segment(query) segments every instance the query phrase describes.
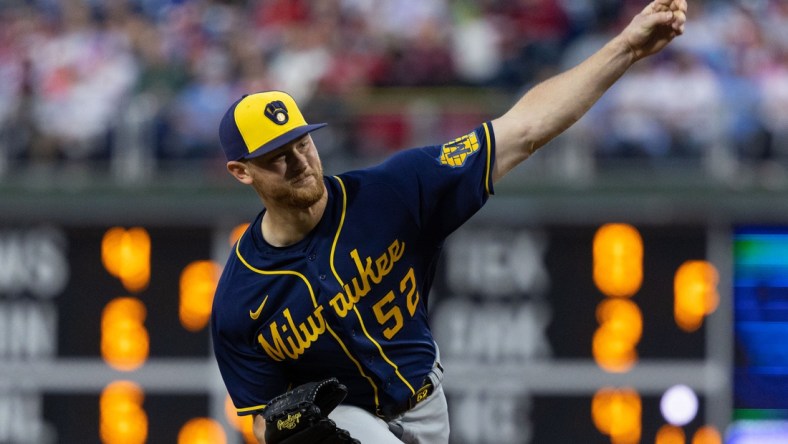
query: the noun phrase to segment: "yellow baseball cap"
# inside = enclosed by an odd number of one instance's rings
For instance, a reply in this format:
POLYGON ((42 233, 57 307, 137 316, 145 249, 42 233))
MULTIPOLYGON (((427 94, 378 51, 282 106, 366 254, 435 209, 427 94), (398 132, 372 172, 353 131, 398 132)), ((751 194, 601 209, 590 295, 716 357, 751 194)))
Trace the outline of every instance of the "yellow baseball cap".
POLYGON ((289 143, 310 132, 326 126, 327 123, 307 124, 295 101, 289 94, 279 91, 268 91, 245 95, 230 106, 221 121, 219 130, 220 142, 228 161, 254 158, 272 151, 289 143))

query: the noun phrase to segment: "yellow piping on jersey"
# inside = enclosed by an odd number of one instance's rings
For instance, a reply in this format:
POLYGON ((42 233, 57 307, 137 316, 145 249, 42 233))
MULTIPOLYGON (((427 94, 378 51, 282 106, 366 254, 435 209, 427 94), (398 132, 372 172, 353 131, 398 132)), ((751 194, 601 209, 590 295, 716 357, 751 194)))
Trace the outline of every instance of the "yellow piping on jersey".
MULTIPOLYGON (((388 364, 392 366, 399 379, 411 390, 412 394, 415 394, 415 390, 401 374, 397 365, 392 362, 385 354, 381 346, 368 332, 365 326, 362 318, 355 305, 353 305, 353 311, 355 312, 360 324, 365 335, 378 349, 381 356, 388 364)), ((345 285, 335 268, 334 259, 336 246, 343 226, 346 209, 346 190, 343 182, 340 178, 335 176, 342 190, 343 196, 343 207, 342 216, 340 222, 340 226, 337 232, 331 249, 330 264, 332 271, 340 286, 344 287, 345 285)), ((379 406, 378 401, 376 395, 376 406, 379 406)))
MULTIPOLYGON (((312 286, 304 275, 300 273, 288 270, 282 271, 267 271, 255 268, 248 263, 243 257, 240 252, 240 245, 243 235, 236 243, 235 253, 238 258, 247 268, 256 273, 264 275, 291 275, 299 277, 305 284, 310 294, 314 307, 318 306, 312 286)), ((362 365, 352 355, 348 349, 331 327, 326 322, 326 328, 335 339, 350 360, 354 363, 361 375, 369 381, 373 389, 376 407, 379 407, 378 392, 377 387, 369 376, 365 374, 362 365)), ((264 407, 265 405, 252 407, 237 409, 239 413, 264 407)), ((344 219, 346 198, 343 195, 343 207, 342 220, 340 224, 340 229, 344 219)), ((334 249, 332 246, 332 253, 334 249)))
POLYGON ((411 391, 414 396, 415 394, 415 390, 401 374, 397 367, 384 353, 382 348, 378 342, 374 340, 368 332, 366 328, 362 318, 355 305, 354 304, 353 309, 357 316, 361 325, 363 331, 365 335, 369 340, 375 344, 384 360, 388 363, 394 368, 395 372, 398 377, 411 391))
POLYGON ((239 413, 242 413, 251 411, 260 410, 264 409, 267 405, 268 404, 261 404, 261 405, 250 407, 242 408, 238 408, 235 410, 239 413))
POLYGON ((236 255, 239 259, 247 268, 256 273, 264 275, 292 275, 300 278, 304 282, 308 289, 314 307, 317 308, 318 305, 315 296, 314 291, 311 285, 304 275, 295 271, 287 270, 269 271, 258 269, 249 264, 243 257, 240 252, 240 245, 242 238, 236 243, 236 255))
MULTIPOLYGON (((341 232, 343 228, 347 207, 347 196, 344 184, 339 177, 334 176, 341 188, 342 192, 342 210, 339 225, 332 246, 329 260, 332 271, 339 281, 334 264, 334 259, 337 243, 341 232)), ((341 340, 333 331, 329 329, 330 332, 335 338, 349 357, 355 364, 361 375, 368 380, 373 389, 374 401, 377 409, 380 405, 377 386, 374 382, 364 371, 360 363, 354 358, 341 340)))
MULTIPOLYGON (((235 408, 238 413, 248 412, 250 411, 261 410, 267 407, 267 404, 262 404, 260 405, 243 408, 235 408)), ((287 391, 290 391, 292 388, 292 384, 289 384, 288 387, 287 391)))
POLYGON ((490 192, 489 186, 490 180, 492 151, 491 143, 490 128, 488 127, 489 123, 485 122, 483 125, 485 131, 487 154, 486 160, 485 181, 485 190, 488 196, 490 192))

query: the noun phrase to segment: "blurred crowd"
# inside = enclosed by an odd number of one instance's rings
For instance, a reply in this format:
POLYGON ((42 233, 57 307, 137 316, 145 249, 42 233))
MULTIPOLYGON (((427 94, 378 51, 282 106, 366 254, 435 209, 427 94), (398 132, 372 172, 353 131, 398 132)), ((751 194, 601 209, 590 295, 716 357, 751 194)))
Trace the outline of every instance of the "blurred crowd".
MULTIPOLYGON (((143 159, 160 163, 187 161, 221 161, 216 128, 225 108, 243 93, 266 89, 288 90, 304 105, 309 120, 330 122, 325 144, 326 155, 364 158, 420 142, 426 132, 432 139, 455 136, 505 108, 529 86, 582 60, 623 27, 647 0, 3 0, 0 4, 0 166, 37 165, 143 159), (484 91, 509 99, 508 103, 484 101, 484 91), (448 101, 429 100, 443 91, 456 98, 448 101), (373 100, 388 91, 389 100, 373 100)), ((697 0, 691 2, 686 34, 665 52, 637 64, 573 130, 576 142, 598 159, 696 159, 721 151, 743 162, 780 162, 788 149, 788 0, 697 0)))

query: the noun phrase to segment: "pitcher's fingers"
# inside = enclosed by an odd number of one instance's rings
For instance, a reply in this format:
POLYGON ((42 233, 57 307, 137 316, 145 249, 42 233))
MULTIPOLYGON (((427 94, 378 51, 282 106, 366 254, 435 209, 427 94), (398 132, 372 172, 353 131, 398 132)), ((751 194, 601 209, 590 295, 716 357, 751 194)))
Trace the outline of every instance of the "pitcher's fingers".
POLYGON ((640 13, 644 14, 667 11, 670 10, 671 4, 673 0, 654 0, 645 7, 640 13))
POLYGON ((674 12, 674 14, 672 26, 675 31, 679 34, 683 34, 686 21, 686 15, 683 11, 679 10, 674 12))

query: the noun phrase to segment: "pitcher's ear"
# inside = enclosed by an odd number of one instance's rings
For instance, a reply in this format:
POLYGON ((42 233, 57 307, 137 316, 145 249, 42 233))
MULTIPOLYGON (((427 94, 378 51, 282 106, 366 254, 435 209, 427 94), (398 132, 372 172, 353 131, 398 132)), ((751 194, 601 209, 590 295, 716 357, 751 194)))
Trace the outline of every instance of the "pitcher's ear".
POLYGON ((246 162, 236 161, 229 161, 226 166, 229 173, 235 177, 238 181, 249 186, 252 182, 252 178, 250 174, 249 175, 248 165, 246 162))

